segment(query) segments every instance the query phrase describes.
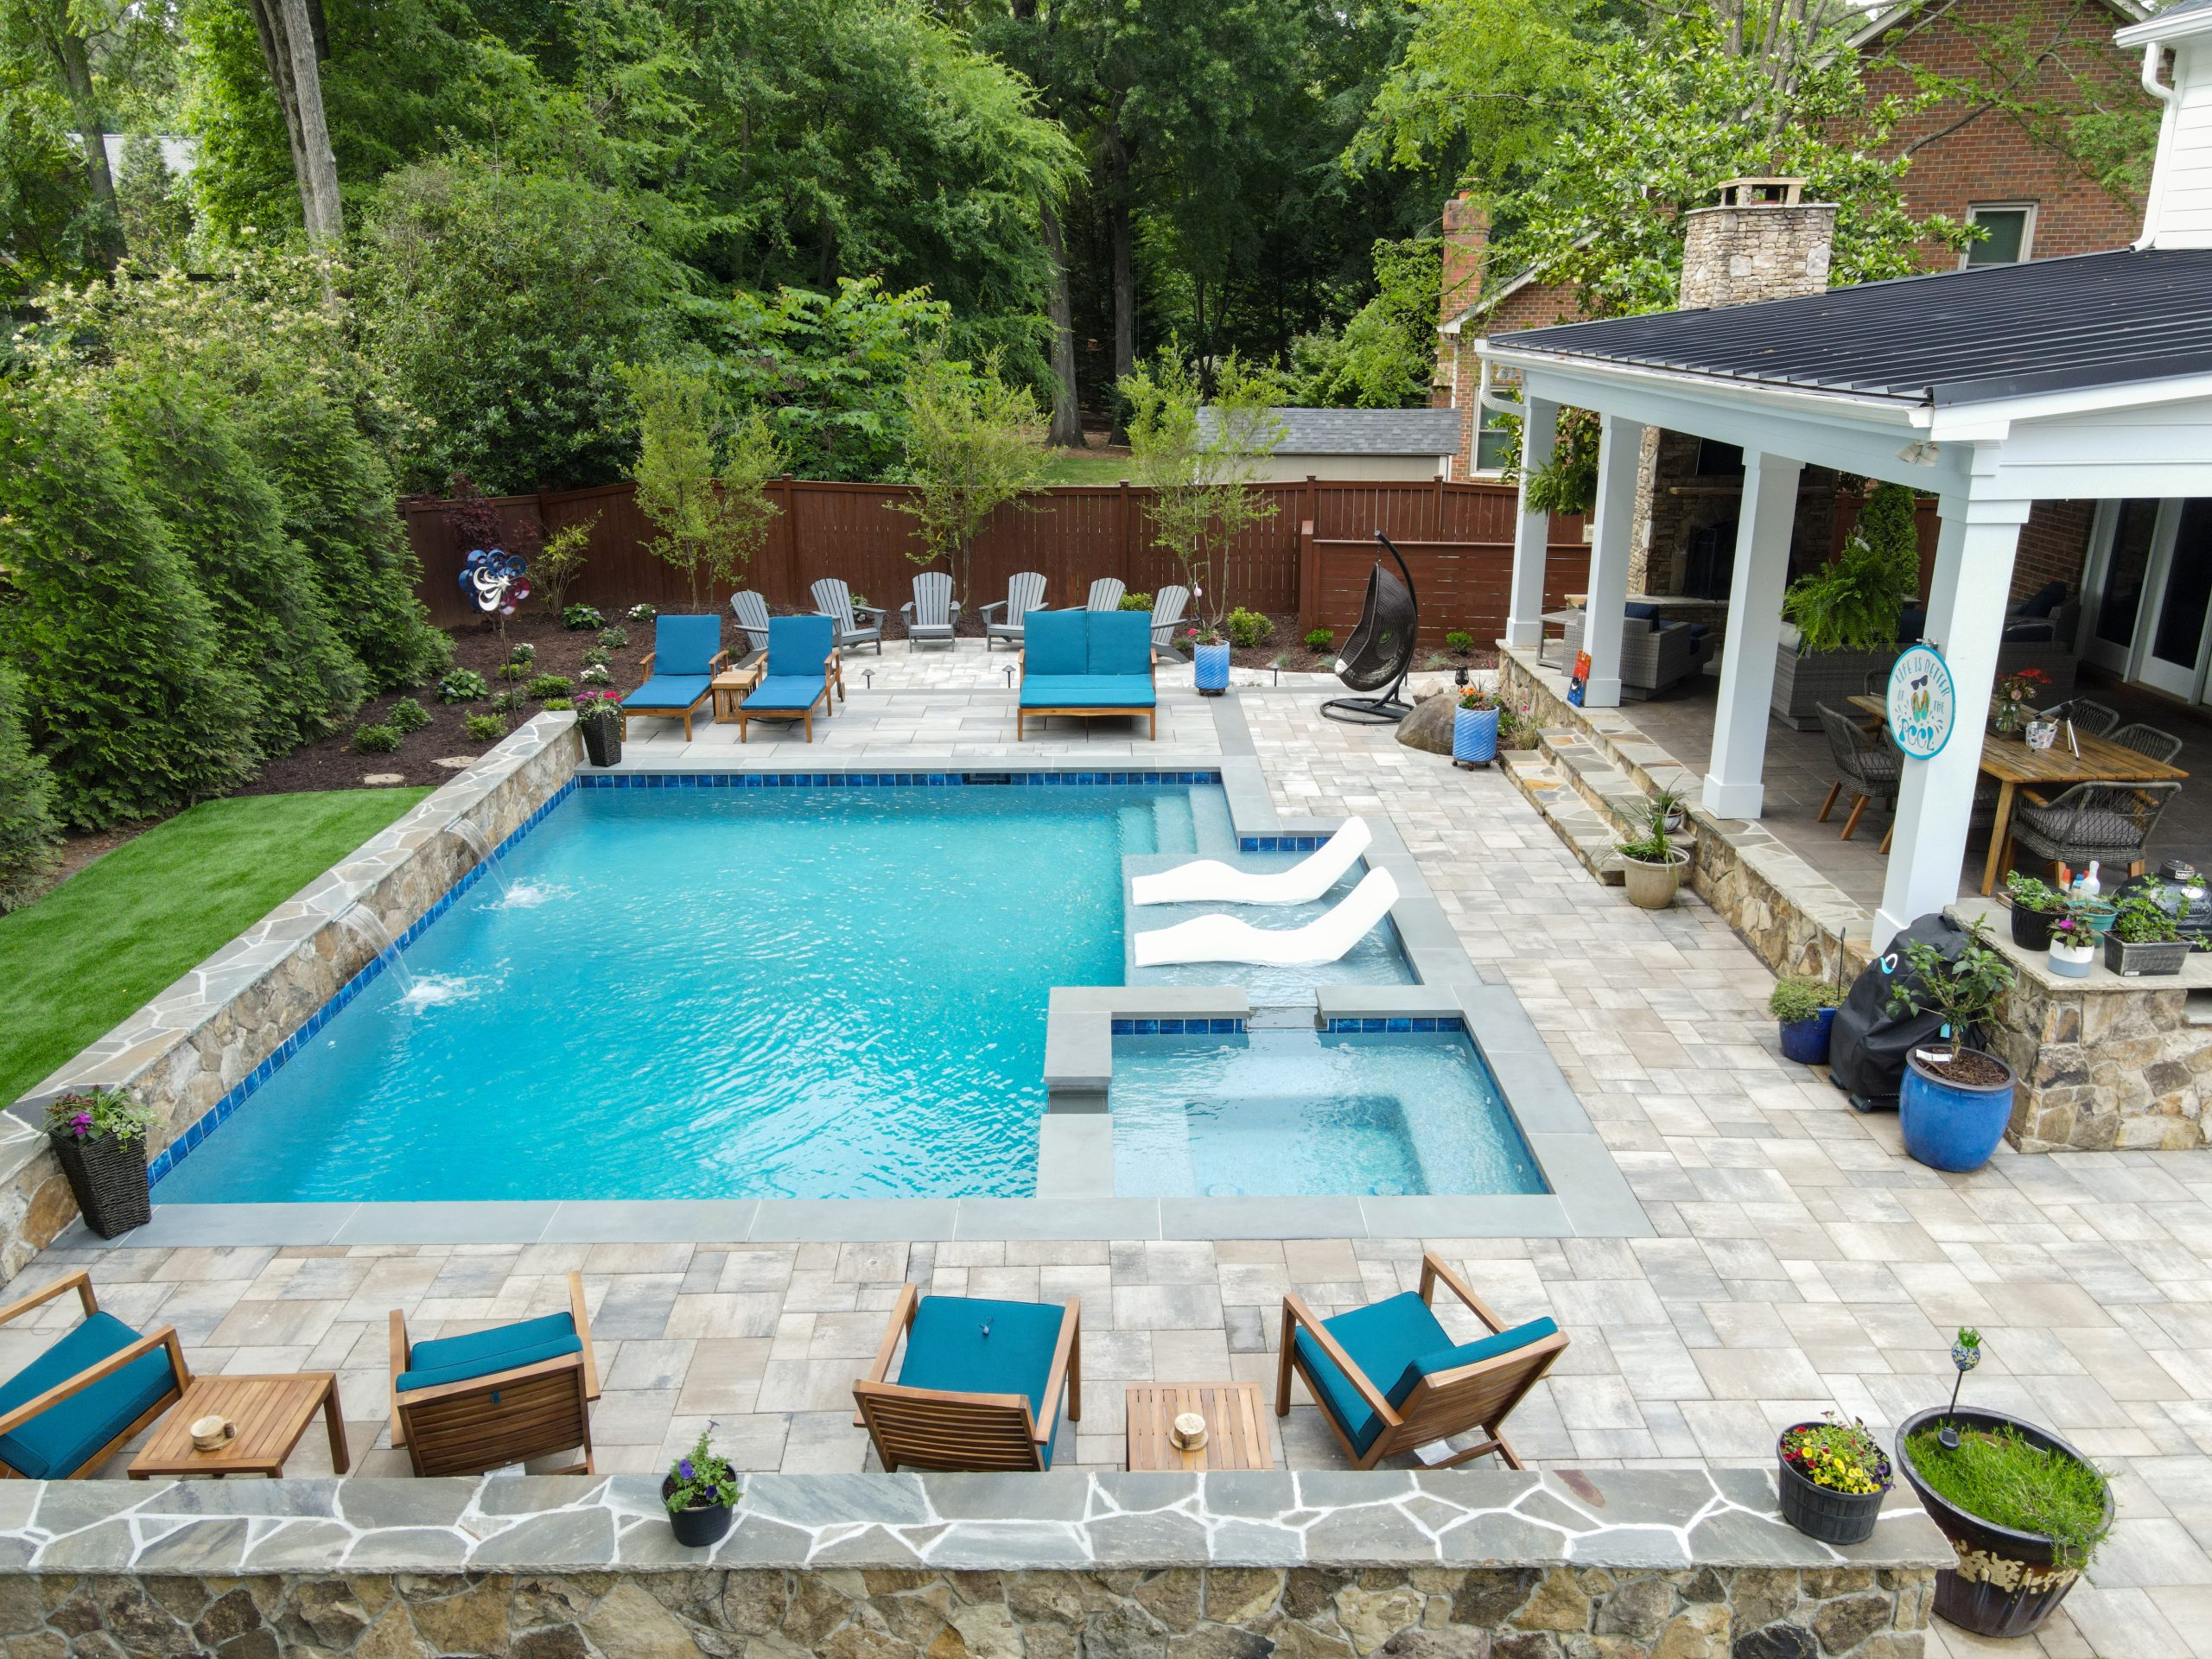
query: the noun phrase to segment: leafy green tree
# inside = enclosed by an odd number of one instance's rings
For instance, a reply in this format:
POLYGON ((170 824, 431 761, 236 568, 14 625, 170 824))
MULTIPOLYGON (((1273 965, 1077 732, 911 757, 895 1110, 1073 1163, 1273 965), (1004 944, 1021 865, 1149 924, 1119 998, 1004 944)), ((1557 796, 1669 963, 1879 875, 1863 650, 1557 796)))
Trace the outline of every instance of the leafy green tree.
POLYGON ((976 369, 933 351, 918 365, 906 389, 908 423, 906 469, 917 493, 897 505, 920 523, 921 546, 909 548, 908 556, 921 565, 944 559, 961 594, 972 594, 972 543, 995 510, 1041 484, 1048 461, 1044 418, 1028 389, 1007 384, 994 355, 976 369))
POLYGON ((1168 550, 1181 564, 1197 617, 1219 624, 1229 608, 1224 557, 1239 534, 1276 512, 1276 502, 1253 486, 1262 479, 1266 460, 1282 437, 1283 425, 1273 411, 1274 383, 1232 355, 1218 366, 1212 400, 1204 404, 1198 381, 1172 343, 1122 384, 1135 476, 1153 492, 1150 507, 1155 544, 1168 550))
POLYGON ((231 788, 250 775, 259 757, 251 732, 258 702, 242 669, 226 660, 215 618, 160 518, 138 492, 129 461, 86 398, 48 377, 13 384, 0 397, 0 554, 18 602, 0 608, 0 654, 22 675, 31 739, 52 766, 62 817, 86 830, 165 814, 231 788))
POLYGON ((702 580, 723 586, 734 580, 761 546, 778 508, 766 499, 766 485, 782 465, 782 454, 765 418, 756 412, 738 423, 725 442, 718 439, 724 414, 714 381, 703 369, 673 360, 626 368, 623 373, 635 403, 640 448, 635 469, 638 504, 660 533, 648 547, 657 556, 684 574, 693 609, 700 606, 702 580))
POLYGON ((54 864, 60 831, 53 816, 54 785, 46 760, 31 749, 24 727, 23 692, 20 676, 0 662, 0 914, 22 906, 37 895, 54 864))
POLYGON ((92 0, 0 0, 0 59, 9 61, 9 78, 28 79, 41 75, 67 106, 76 155, 89 194, 92 244, 101 263, 111 266, 122 253, 121 229, 105 143, 102 91, 94 79, 93 38, 111 23, 109 8, 92 0))
POLYGON ((1373 249, 1378 292, 1338 331, 1306 334, 1293 344, 1287 394, 1289 402, 1299 406, 1384 408, 1418 407, 1428 404, 1433 372, 1442 245, 1435 238, 1402 242, 1378 241, 1373 249))
POLYGON ((86 281, 102 265, 104 229, 68 128, 67 105, 22 61, 0 55, 0 307, 20 311, 46 284, 86 281))
POLYGON ((136 134, 128 139, 124 148, 121 173, 115 184, 125 245, 134 260, 156 266, 185 264, 193 221, 190 207, 179 181, 168 168, 159 140, 151 135, 136 134))

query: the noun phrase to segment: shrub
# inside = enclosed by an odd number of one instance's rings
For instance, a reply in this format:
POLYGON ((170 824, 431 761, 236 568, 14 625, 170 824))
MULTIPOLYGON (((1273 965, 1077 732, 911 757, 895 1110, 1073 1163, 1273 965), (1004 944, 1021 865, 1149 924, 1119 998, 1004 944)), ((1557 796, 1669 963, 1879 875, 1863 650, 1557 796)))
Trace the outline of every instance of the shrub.
POLYGON ((355 752, 364 753, 387 753, 397 749, 402 741, 402 733, 393 726, 386 724, 365 724, 357 728, 351 744, 355 752))
POLYGON ((537 652, 535 645, 527 642, 518 642, 512 648, 508 658, 509 663, 527 665, 534 663, 537 652))
POLYGON ((640 624, 655 620, 658 614, 657 608, 649 603, 640 602, 631 606, 624 613, 625 620, 632 624, 640 624))
POLYGON ((577 679, 580 683, 588 686, 601 687, 611 685, 613 681, 611 671, 603 664, 587 664, 580 671, 577 679))
POLYGON ((525 680, 534 677, 532 665, 526 662, 511 662, 499 665, 495 671, 498 677, 503 681, 512 682, 525 680))
POLYGON ((565 605, 564 597, 569 587, 581 575, 588 556, 591 537, 601 516, 595 513, 590 519, 566 526, 549 537, 530 565, 530 572, 543 595, 547 607, 562 614, 564 628, 580 631, 602 626, 603 619, 595 607, 565 605), (588 612, 589 620, 570 620, 570 611, 588 612))
POLYGON ((1226 627, 1231 644, 1240 648, 1254 648, 1266 644, 1273 639, 1274 632, 1273 622, 1264 615, 1242 607, 1236 607, 1230 612, 1226 620, 1226 627))
POLYGON ((438 701, 447 703, 476 701, 489 695, 489 685, 481 674, 472 669, 462 668, 452 671, 441 680, 435 694, 438 701))
POLYGON ((1778 980, 1767 1002, 1769 1014, 1783 1025, 1797 1024, 1815 1018, 1822 1008, 1834 1006, 1833 996, 1824 982, 1805 978, 1786 977, 1778 980))
POLYGON ((544 711, 559 711, 573 709, 574 704, 569 698, 564 696, 547 698, 542 705, 544 711))
POLYGON ((585 651, 581 658, 582 665, 586 668, 607 665, 610 659, 610 653, 603 647, 594 647, 585 651))
POLYGON ((1454 630, 1447 632, 1445 638, 1446 646, 1455 654, 1465 655, 1471 652, 1475 643, 1471 634, 1463 630, 1454 630))
POLYGON ((1330 629, 1317 626, 1304 637, 1304 643, 1309 650, 1317 653, 1328 652, 1333 644, 1333 633, 1330 629))
POLYGON ((492 709, 500 715, 511 715, 523 710, 526 703, 524 693, 521 690, 511 688, 499 693, 492 702, 492 709))
POLYGON ((548 673, 536 677, 527 687, 527 696, 540 700, 567 696, 572 689, 572 681, 566 676, 548 673))
POLYGON ((621 649, 629 644, 629 635, 626 630, 618 626, 611 626, 600 630, 599 643, 601 648, 610 652, 621 649))
POLYGON ((421 729, 429 723, 430 716, 417 700, 412 697, 403 697, 395 702, 386 712, 384 721, 404 734, 421 729))
POLYGON ((22 683, 14 671, 0 664, 0 914, 27 902, 43 887, 43 878, 52 867, 60 832, 51 814, 55 788, 45 760, 30 748, 22 719, 22 683))
POLYGON ((506 722, 497 715, 478 714, 467 716, 464 722, 464 729, 470 739, 480 741, 493 740, 502 736, 506 729, 506 722))
POLYGON ((563 629, 569 631, 588 631, 603 628, 604 614, 596 607, 583 603, 567 606, 561 613, 563 629))
POLYGON ((1124 611, 1135 611, 1149 613, 1154 607, 1154 595, 1150 593, 1139 593, 1125 592, 1121 601, 1120 608, 1124 611))

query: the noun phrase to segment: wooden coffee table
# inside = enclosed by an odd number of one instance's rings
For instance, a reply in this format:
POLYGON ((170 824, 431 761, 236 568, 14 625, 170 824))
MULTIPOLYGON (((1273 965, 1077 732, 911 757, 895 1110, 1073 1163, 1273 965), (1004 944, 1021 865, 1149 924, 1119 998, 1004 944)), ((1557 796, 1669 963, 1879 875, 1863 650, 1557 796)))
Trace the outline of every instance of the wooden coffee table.
POLYGON ((1126 1467, 1131 1471, 1169 1471, 1270 1470, 1275 1465, 1260 1383, 1230 1382, 1129 1385, 1126 1394, 1126 1467), (1209 1433, 1205 1446, 1190 1452, 1175 1447, 1168 1433, 1174 1416, 1193 1411, 1205 1419, 1209 1433))
POLYGON ((283 1375, 216 1375, 195 1376, 128 1467, 130 1478, 205 1475, 220 1478, 232 1473, 276 1477, 320 1409, 326 1419, 334 1472, 346 1473, 350 1465, 334 1373, 309 1372, 283 1375), (238 1433, 220 1450, 204 1453, 193 1447, 189 1425, 207 1415, 221 1415, 233 1423, 238 1433))

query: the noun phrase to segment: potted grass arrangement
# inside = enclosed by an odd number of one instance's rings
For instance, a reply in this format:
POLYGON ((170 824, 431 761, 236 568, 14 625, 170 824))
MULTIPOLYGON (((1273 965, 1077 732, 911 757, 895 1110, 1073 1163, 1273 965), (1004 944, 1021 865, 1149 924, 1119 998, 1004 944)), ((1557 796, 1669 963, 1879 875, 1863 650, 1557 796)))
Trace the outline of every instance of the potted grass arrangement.
POLYGON ((146 1224, 151 1218, 147 1166, 151 1130, 162 1121, 159 1114, 118 1089, 95 1089, 57 1096, 47 1107, 46 1130, 87 1227, 102 1238, 111 1238, 146 1224))
POLYGON ((1858 1420, 1845 1424, 1831 1410, 1821 1421, 1802 1421, 1783 1431, 1777 1440, 1779 1507, 1783 1518, 1806 1535, 1833 1546, 1864 1542, 1872 1534, 1885 1494, 1892 1484, 1891 1463, 1876 1437, 1858 1420))
POLYGON ((1910 974, 1898 976, 1891 995, 1891 1013, 1936 1014, 1943 1020, 1936 1039, 1910 1051, 1898 1099, 1904 1150, 1915 1160, 1936 1169, 1961 1173, 1977 1169, 1989 1160, 2009 1123, 2016 1080, 2010 1066, 1979 1045, 1979 1039, 2015 982, 2012 963, 1990 942, 1985 923, 1977 919, 1956 955, 1948 961, 1925 941, 1912 941, 1905 947, 1910 974))
POLYGON ((677 1542, 687 1548, 707 1548, 719 1541, 730 1529, 733 1508, 741 1494, 736 1474, 727 1459, 711 1449, 708 1433, 702 1430, 692 1450, 673 1464, 660 1489, 677 1542))
POLYGON ((2193 945, 2181 932, 2180 922, 2189 913, 2190 899, 2177 894, 2177 912, 2165 908, 2163 885, 2152 881, 2132 887, 2118 897, 2115 917, 2103 940, 2106 967, 2124 976, 2178 975, 2193 945))
POLYGON ((613 766, 620 761, 623 741, 620 694, 613 691, 582 690, 573 699, 576 721, 590 765, 600 767, 613 766))
MULTIPOLYGON (((2027 1636, 2039 1628, 2066 1596, 2111 1530, 2115 1506, 2109 1481, 2083 1453, 2055 1433, 2004 1411, 1959 1407, 1957 1382, 1950 1405, 1915 1413, 1897 1431, 1897 1461, 1909 1484, 1957 1554, 1957 1566, 1938 1570, 1933 1606, 1936 1614, 1973 1634, 2000 1639, 2027 1636)), ((1961 1328, 1951 1352, 1960 1380, 1980 1361, 1980 1334, 1961 1328)))
POLYGON ((1499 701, 1494 692, 1471 687, 1461 693, 1454 713, 1452 755, 1455 766, 1468 767, 1491 763, 1498 750, 1500 709, 1499 701))
POLYGON ((2064 909, 2065 897, 2047 882, 2018 869, 2007 873, 2005 893, 2011 909, 2011 937, 2014 944, 2028 950, 2048 950, 2053 924, 2064 909))
POLYGON ((1619 842, 1616 848, 1623 861, 1624 888, 1632 905, 1655 911, 1672 905, 1688 855, 1674 846, 1666 829, 1668 801, 1664 797, 1649 802, 1643 833, 1619 842))
POLYGON ((1783 1058, 1801 1064, 1817 1065, 1828 1062, 1831 1034, 1836 1008, 1831 991, 1824 982, 1806 978, 1788 977, 1778 980, 1768 1001, 1768 1013, 1778 1021, 1781 1051, 1783 1058))

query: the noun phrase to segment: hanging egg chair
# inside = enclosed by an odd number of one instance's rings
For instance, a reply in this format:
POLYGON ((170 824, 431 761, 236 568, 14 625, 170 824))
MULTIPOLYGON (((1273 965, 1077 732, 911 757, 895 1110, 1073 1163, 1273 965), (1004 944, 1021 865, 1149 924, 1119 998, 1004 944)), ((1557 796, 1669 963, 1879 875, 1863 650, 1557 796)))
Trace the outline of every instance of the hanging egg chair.
POLYGON ((1399 694, 1414 658, 1418 622, 1418 606, 1409 571, 1395 545, 1378 530, 1375 537, 1397 567, 1395 573, 1378 557, 1370 570, 1362 614, 1333 667, 1337 675, 1351 690, 1382 695, 1332 699, 1324 703, 1322 712, 1330 718, 1353 723, 1395 723, 1412 711, 1399 694))

